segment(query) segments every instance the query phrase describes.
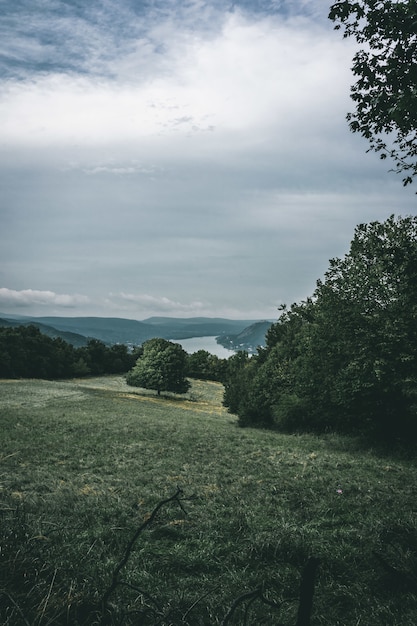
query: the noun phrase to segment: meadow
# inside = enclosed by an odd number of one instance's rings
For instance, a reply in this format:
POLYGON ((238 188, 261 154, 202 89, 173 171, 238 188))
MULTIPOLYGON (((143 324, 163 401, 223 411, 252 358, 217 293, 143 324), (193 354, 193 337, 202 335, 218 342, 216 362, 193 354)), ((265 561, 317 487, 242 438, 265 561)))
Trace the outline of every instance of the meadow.
POLYGON ((0 623, 12 626, 42 626, 62 624, 99 624, 97 610, 119 564, 118 583, 108 596, 108 614, 100 623, 127 625, 257 625, 292 626, 296 625, 301 572, 310 556, 319 558, 311 622, 312 626, 414 626, 417 622, 417 467, 413 458, 389 455, 362 446, 353 439, 336 436, 289 435, 237 427, 237 419, 222 407, 222 385, 194 380, 190 391, 183 397, 168 395, 158 398, 151 392, 127 386, 121 376, 55 382, 35 380, 0 381, 0 623), (155 507, 169 498, 154 517, 155 507), (138 537, 125 553, 136 531, 138 537), (239 596, 242 601, 228 614, 239 596))

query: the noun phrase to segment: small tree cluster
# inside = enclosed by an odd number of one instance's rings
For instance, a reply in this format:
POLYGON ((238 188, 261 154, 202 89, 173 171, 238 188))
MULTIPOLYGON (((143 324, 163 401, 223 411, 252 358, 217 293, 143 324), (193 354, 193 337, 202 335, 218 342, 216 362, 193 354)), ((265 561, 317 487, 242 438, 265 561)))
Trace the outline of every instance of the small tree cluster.
POLYGON ((392 217, 383 223, 362 224, 357 227, 349 252, 344 258, 331 260, 323 281, 319 281, 312 298, 283 310, 278 322, 272 326, 267 336, 267 346, 251 359, 237 358, 226 385, 225 403, 231 411, 236 412, 242 425, 274 426, 286 430, 334 431, 362 434, 391 441, 397 438, 414 442, 417 437, 417 217, 397 218, 392 217))
POLYGON ((102 341, 91 339, 85 347, 75 348, 61 338, 51 338, 41 333, 39 329, 33 325, 9 328, 0 328, 0 378, 32 378, 55 379, 89 375, 95 375, 127 372, 137 359, 137 353, 129 351, 125 345, 106 346, 102 341))
POLYGON ((224 381, 227 369, 227 360, 218 357, 205 350, 199 350, 194 353, 188 355, 187 360, 187 376, 193 378, 222 382, 224 381))

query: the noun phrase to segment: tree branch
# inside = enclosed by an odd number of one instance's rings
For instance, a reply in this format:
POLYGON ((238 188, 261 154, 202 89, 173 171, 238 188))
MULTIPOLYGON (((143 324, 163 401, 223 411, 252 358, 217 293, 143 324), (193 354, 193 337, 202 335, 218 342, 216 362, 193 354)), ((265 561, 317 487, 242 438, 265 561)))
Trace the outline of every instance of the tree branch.
POLYGON ((102 602, 103 610, 107 609, 109 598, 120 583, 119 578, 120 573, 127 563, 133 549, 135 543, 140 535, 146 528, 152 524, 161 508, 170 502, 177 501, 183 510, 184 510, 179 501, 179 497, 183 492, 181 488, 177 486, 177 491, 170 497, 159 502, 154 509, 151 514, 136 531, 127 545, 124 555, 113 571, 111 583, 103 595, 102 602))

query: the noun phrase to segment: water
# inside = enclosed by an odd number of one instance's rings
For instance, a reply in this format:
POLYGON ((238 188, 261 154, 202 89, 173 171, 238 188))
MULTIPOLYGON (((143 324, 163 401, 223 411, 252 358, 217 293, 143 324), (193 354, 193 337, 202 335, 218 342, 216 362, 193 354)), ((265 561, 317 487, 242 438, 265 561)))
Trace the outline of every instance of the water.
POLYGON ((235 352, 231 350, 228 350, 216 342, 216 338, 213 336, 206 336, 204 337, 196 337, 178 340, 169 340, 175 343, 180 344, 187 353, 191 354, 200 350, 205 350, 208 352, 221 358, 230 358, 235 352))

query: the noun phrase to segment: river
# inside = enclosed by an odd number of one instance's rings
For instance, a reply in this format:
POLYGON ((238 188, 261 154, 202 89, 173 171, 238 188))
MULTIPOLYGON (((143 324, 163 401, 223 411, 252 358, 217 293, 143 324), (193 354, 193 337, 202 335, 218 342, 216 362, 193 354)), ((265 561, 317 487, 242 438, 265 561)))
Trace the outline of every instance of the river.
POLYGON ((194 337, 186 339, 176 340, 171 339, 172 342, 180 344, 187 353, 191 354, 200 350, 205 350, 208 352, 221 358, 228 358, 236 353, 232 350, 228 350, 216 342, 215 336, 205 336, 203 337, 194 337))

